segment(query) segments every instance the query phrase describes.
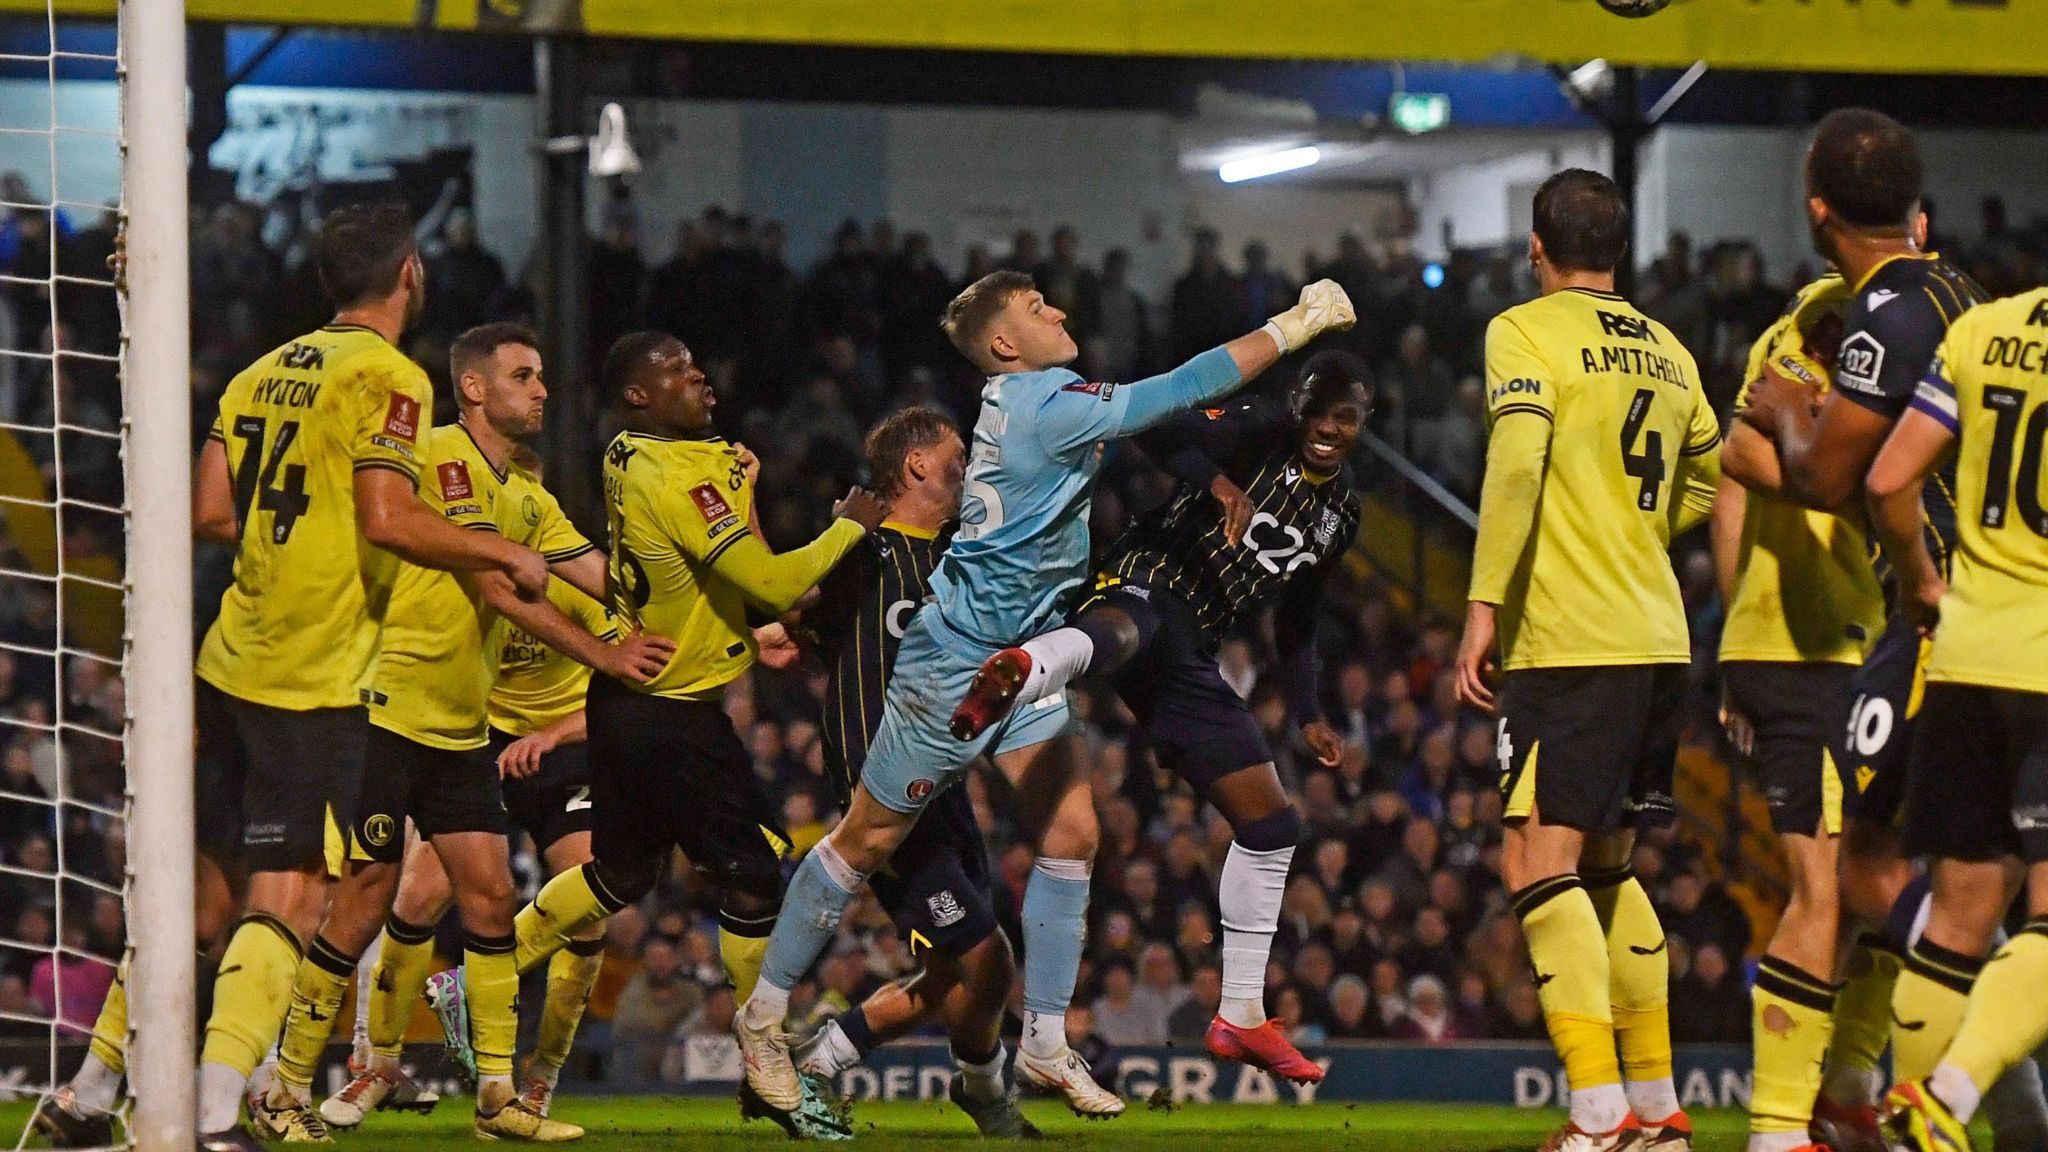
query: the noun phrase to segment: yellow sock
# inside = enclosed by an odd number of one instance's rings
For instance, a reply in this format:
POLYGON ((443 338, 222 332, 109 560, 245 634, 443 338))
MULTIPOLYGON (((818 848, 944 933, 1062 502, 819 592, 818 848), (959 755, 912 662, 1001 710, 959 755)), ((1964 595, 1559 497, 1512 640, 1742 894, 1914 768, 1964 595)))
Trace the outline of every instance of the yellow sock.
POLYGON ((569 1057, 580 1021, 603 963, 603 939, 573 941, 550 960, 547 992, 534 1053, 535 1059, 551 1070, 559 1070, 569 1057))
POLYGON ((1619 1084, 1622 1080, 1610 1000, 1610 971, 1605 940, 1592 902, 1577 875, 1564 875, 1536 882, 1513 896, 1512 902, 1527 939, 1546 1024, 1575 1094, 1589 1089, 1619 1084))
POLYGON ((1903 958, 1883 937, 1867 933, 1859 937, 1847 956, 1842 983, 1836 997, 1833 1031, 1826 1058, 1826 1077, 1830 1096, 1843 1104, 1868 1104, 1871 1087, 1879 1083, 1878 1065, 1892 1037, 1892 996, 1903 965, 1903 958), (1838 1084, 1853 1086, 1853 1091, 1835 1089, 1838 1084))
POLYGON ((396 1058, 401 1054, 404 1036, 416 1002, 420 998, 434 963, 433 929, 410 924, 394 916, 387 922, 372 979, 369 1010, 369 1037, 373 1052, 380 1057, 396 1058))
POLYGON ((1750 1108, 1753 1133, 1807 1132, 1822 1079, 1822 1063, 1830 1043, 1836 994, 1830 983, 1776 957, 1767 956, 1760 962, 1753 990, 1753 1085, 1750 1108))
POLYGON ((517 1041, 519 976, 515 956, 515 943, 512 937, 482 937, 472 934, 466 938, 463 979, 478 1077, 511 1077, 517 1041))
POLYGON ((282 1084, 302 1090, 309 1088, 323 1051, 334 1033, 343 999, 354 978, 357 958, 343 954, 322 937, 316 937, 299 967, 291 991, 291 1003, 279 1049, 277 1077, 282 1084))
MULTIPOLYGON (((1626 867, 1615 872, 1585 876, 1584 883, 1605 932, 1610 971, 1612 1015, 1624 1077, 1630 1084, 1670 1080, 1673 1074, 1668 1008, 1669 962, 1665 934, 1645 890, 1626 867)), ((1644 1121, 1661 1120, 1663 1116, 1643 1116, 1644 1121)))
POLYGON ((293 981, 301 958, 301 945, 289 927, 274 917, 258 913, 242 918, 224 952, 214 985, 214 1004, 207 1026, 201 1062, 225 1065, 246 1076, 254 1071, 276 1039, 291 1001, 293 981))
POLYGON ((568 945, 572 940, 625 905, 626 901, 615 899, 598 878, 592 863, 560 873, 547 883, 533 901, 518 913, 515 923, 517 971, 524 975, 568 945))
POLYGON ((775 919, 772 914, 760 922, 740 921, 720 913, 718 935, 720 958, 734 988, 737 1003, 745 1004, 757 985, 775 919))
POLYGON ((127 1005, 125 989, 126 963, 118 969, 93 1027, 89 1048, 90 1053, 117 1077, 124 1073, 128 1025, 127 1005))
POLYGON ((1981 1094, 1987 1093, 2006 1071, 2028 1057, 2048 1039, 2048 999, 2042 998, 2041 989, 2048 986, 2048 919, 2036 919, 2012 938, 1984 965, 1945 1060, 1963 1070, 1981 1094))
POLYGON ((1933 944, 1923 937, 1907 956, 1903 972, 1895 986, 1892 1005, 1895 1020, 1893 1078, 1897 1084, 1929 1076, 1954 1037, 1962 1019, 1972 985, 1984 961, 1933 944))

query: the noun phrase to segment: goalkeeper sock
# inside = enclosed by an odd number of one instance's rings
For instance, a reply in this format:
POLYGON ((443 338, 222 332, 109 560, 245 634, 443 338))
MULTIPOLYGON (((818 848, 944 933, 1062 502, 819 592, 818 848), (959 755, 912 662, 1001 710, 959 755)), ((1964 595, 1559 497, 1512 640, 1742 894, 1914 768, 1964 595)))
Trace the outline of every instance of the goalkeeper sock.
POLYGON ((384 1071, 395 1069, 401 1053, 405 1031, 435 963, 432 927, 411 924, 393 915, 380 935, 378 960, 373 969, 368 1007, 368 1036, 373 1058, 384 1071))
POLYGON ((1871 1105, 1883 1083, 1878 1066, 1892 1035, 1891 999, 1903 965, 1903 955, 1884 937, 1873 933, 1859 935, 1846 960, 1843 980, 1837 995, 1822 1091, 1835 1103, 1855 1107, 1871 1105))
POLYGON ((1566 874, 1535 882, 1511 897, 1511 904, 1522 923, 1531 956, 1546 1024, 1572 1087, 1571 1120, 1583 1131, 1602 1134, 1616 1129, 1630 1114, 1617 1052, 1610 995, 1611 976, 1606 942, 1595 908, 1578 875, 1566 874))
POLYGON ((745 1004, 752 1013, 748 1020, 758 1022, 775 1012, 774 1022, 781 1022, 779 1009, 786 1010, 788 990, 793 989, 821 953, 837 929, 844 912, 865 879, 842 859, 828 837, 803 857, 789 883, 778 918, 759 969, 761 978, 745 1004), (772 987, 776 992, 763 996, 772 987))
POLYGON ((603 938, 575 940, 550 960, 546 995, 534 1053, 538 1072, 548 1077, 559 1071, 571 1053, 576 1033, 603 963, 603 938))
POLYGON ((1897 1023, 1893 1046, 1893 1079, 1898 1083, 1921 1079, 1931 1074, 1956 1034, 1969 999, 1971 987, 1984 961, 1937 945, 1922 937, 1907 955, 1904 970, 1893 992, 1893 1012, 1897 1023))
POLYGON ((555 875, 515 918, 516 962, 519 974, 531 971, 594 926, 625 906, 628 902, 613 895, 598 877, 594 862, 555 875))
POLYGON ((357 957, 341 953, 324 936, 316 936, 297 972, 276 1067, 276 1085, 288 1089, 300 1100, 306 1099, 320 1057, 335 1030, 339 1009, 356 970, 357 957))
POLYGON ((1065 1015, 1078 980, 1089 892, 1089 861, 1041 857, 1034 865, 1027 881, 1021 912, 1024 941, 1024 1050, 1037 1059, 1053 1058, 1066 1046, 1065 1015))
POLYGON ((512 936, 490 937, 469 933, 465 942, 463 974, 465 1002, 469 1013, 477 1072, 480 1080, 510 1080, 517 1041, 519 977, 515 958, 516 942, 512 936))

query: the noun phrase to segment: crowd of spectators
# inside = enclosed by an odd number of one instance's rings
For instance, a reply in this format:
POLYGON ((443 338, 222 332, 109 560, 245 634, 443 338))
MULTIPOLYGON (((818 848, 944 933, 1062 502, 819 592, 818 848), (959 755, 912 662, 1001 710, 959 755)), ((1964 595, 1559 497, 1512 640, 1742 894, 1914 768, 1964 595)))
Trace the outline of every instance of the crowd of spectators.
MULTIPOLYGON (((1129 380, 1254 327, 1289 303, 1303 278, 1334 277, 1359 305, 1360 326, 1338 339, 1378 367, 1374 429, 1464 499, 1476 497, 1485 450, 1480 378, 1485 323, 1532 292, 1516 254, 1464 253, 1440 269, 1402 245, 1338 236, 1333 256, 1284 267, 1261 242, 1227 255, 1214 231, 1194 232, 1188 266, 1159 300, 1133 286, 1125 252, 1088 259, 1076 228, 1017 232, 1005 251, 972 248, 959 268, 942 267, 926 234, 881 221, 843 223, 825 257, 807 271, 790 267, 781 224, 713 208, 682 224, 665 259, 650 256, 624 200, 607 207, 584 289, 593 358, 619 333, 645 324, 676 332, 694 348, 721 392, 720 423, 763 456, 763 522, 778 544, 807 538, 858 471, 861 430, 895 406, 930 401, 971 424, 980 383, 940 336, 934 320, 960 286, 997 267, 1028 270, 1079 339, 1085 375, 1129 380)), ((1544 1030, 1523 942, 1500 885, 1501 816, 1492 722, 1457 705, 1450 671, 1456 625, 1421 608, 1411 590, 1359 569, 1332 585, 1322 617, 1325 709, 1346 743, 1337 769, 1320 768, 1292 732, 1274 679, 1269 622, 1223 644, 1219 662, 1261 723, 1306 824, 1268 977, 1269 1009, 1298 1040, 1539 1038, 1544 1030)), ((59 641, 57 597, 0 520, 0 923, 0 1010, 89 1024, 109 972, 83 956, 118 957, 123 944, 119 901, 89 883, 118 885, 123 870, 119 746, 86 730, 121 731, 121 680, 103 661, 39 656, 59 641), (61 858, 69 883, 40 880, 61 858)), ((1216 877, 1231 831, 1153 759, 1113 696, 1082 690, 1083 745, 1103 830, 1084 968, 1069 1027, 1089 1050, 1196 1040, 1219 998, 1216 877)), ((102 279, 113 223, 15 207, 0 219, 1 309, 0 383, 0 422, 116 429, 118 320, 110 291, 64 282, 54 309, 41 278, 52 268, 102 279)), ((679 864, 644 905, 615 916, 592 1016, 617 1068, 677 1078, 722 1056, 732 1011, 700 882, 679 864)), ((204 430, 225 380, 257 355, 326 316, 307 256, 314 213, 297 202, 194 208, 193 427, 204 430)), ((1698 845, 1665 832, 1646 837, 1634 861, 1672 936, 1674 1031, 1680 1040, 1742 1040, 1749 1026, 1744 970, 1752 928, 1698 845)), ((1753 245, 1723 242, 1698 253, 1677 234, 1641 275, 1639 299, 1695 352, 1718 399, 1732 400, 1743 352, 1809 270, 1769 278, 1753 245)), ((822 683, 812 674, 761 670, 735 684, 728 705, 801 850, 817 842, 832 820, 816 718, 822 683)), ((491 319, 533 319, 535 296, 476 232, 470 212, 446 196, 421 225, 430 306, 407 348, 445 388, 445 344, 466 327, 491 319)), ((821 1019, 916 966, 887 917, 863 896, 818 972, 792 999, 797 1013, 821 1019)), ((43 481, 77 498, 119 502, 118 451, 106 438, 15 432, 43 481)), ((2001 205, 1986 201, 1980 240, 1950 247, 1994 291, 2039 281, 2048 229, 2009 230, 2001 205)), ((1012 937, 1030 859, 1001 779, 978 771, 967 782, 998 877, 998 901, 1012 937)), ((1094 522, 1099 544, 1167 492, 1164 478, 1123 452, 1107 467, 1094 522)), ((1698 650, 1711 654, 1720 618, 1710 567, 1698 553, 1679 558, 1698 650)), ((225 557, 202 553, 200 626, 226 578, 225 557)), ((119 535, 80 527, 61 540, 67 564, 119 535)), ((554 369, 556 390, 590 379, 589 364, 554 369)), ((18 176, 6 176, 5 201, 35 202, 18 176)), ((1714 740, 1708 710, 1697 710, 1691 738, 1714 740)))

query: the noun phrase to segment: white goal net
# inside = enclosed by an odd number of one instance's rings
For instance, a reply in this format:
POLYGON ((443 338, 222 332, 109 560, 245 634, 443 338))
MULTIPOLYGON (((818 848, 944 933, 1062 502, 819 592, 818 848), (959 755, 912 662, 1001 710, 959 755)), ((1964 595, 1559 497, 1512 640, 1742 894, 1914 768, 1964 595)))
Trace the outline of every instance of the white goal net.
POLYGON ((112 1139, 153 1148, 189 1145, 192 1016, 189 449, 190 393, 187 377, 183 16, 177 0, 129 0, 117 28, 106 22, 0 17, 0 1095, 26 1144, 34 1108, 75 1072, 117 973, 128 966, 129 1034, 119 1046, 137 1104, 133 1123, 116 1124, 112 1139))

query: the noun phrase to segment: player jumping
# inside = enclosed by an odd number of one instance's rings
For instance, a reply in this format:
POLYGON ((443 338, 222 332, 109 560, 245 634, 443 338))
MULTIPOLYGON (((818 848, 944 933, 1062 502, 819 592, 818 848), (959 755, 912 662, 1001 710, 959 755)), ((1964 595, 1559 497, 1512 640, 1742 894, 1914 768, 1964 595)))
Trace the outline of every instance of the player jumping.
POLYGON ((1217 1058, 1245 1061, 1286 1079, 1314 1083, 1324 1076, 1264 1015, 1265 974, 1288 872, 1301 832, 1300 816, 1281 783, 1270 750, 1243 700, 1223 679, 1214 656, 1222 635, 1277 598, 1274 630, 1290 712, 1321 762, 1336 766, 1340 740, 1322 717, 1317 695, 1316 614, 1326 577, 1349 548, 1359 521, 1359 503, 1342 470, 1372 407, 1368 370, 1349 353, 1330 351, 1313 356, 1286 402, 1263 397, 1177 416, 1137 439, 1144 449, 1183 481, 1168 504, 1134 524, 1112 550, 1093 594, 1067 626, 996 654, 984 664, 951 721, 955 737, 971 739, 1012 712, 1060 692, 1077 676, 1116 674, 1116 686, 1158 755, 1225 816, 1235 833, 1218 885, 1224 932, 1222 1000, 1205 1042, 1217 1058))
POLYGON ((1261 329, 1208 352, 1163 376, 1126 384, 1089 382, 1062 367, 1078 355, 1061 312, 1047 303, 1026 275, 999 271, 974 283, 950 304, 944 326, 956 348, 989 376, 973 438, 960 530, 931 579, 936 601, 920 610, 905 634, 880 725, 847 816, 797 869, 764 961, 762 979, 735 1021, 750 1084, 774 1108, 794 1109, 802 1093, 783 1027, 789 992, 821 952, 860 884, 887 862, 933 796, 985 750, 1019 790, 1038 856, 1024 897, 1025 1031, 1016 1066, 1020 1080, 1060 1093, 1083 1115, 1116 1115, 1124 1103, 1099 1085, 1065 1041, 1064 1012, 1076 983, 1096 830, 1088 782, 1064 744, 1071 720, 1063 697, 1051 697, 964 743, 947 731, 948 714, 986 658, 1045 629, 1064 612, 1087 572, 1089 502, 1105 442, 1143 431, 1181 410, 1226 394, 1325 330, 1349 326, 1356 318, 1342 289, 1327 280, 1304 288, 1298 304, 1261 329))
POLYGON ((1675 1151, 1690 1148, 1691 1128, 1673 1089, 1664 933, 1645 891, 1628 868, 1637 824, 1667 824, 1690 644, 1682 596, 1666 550, 1673 536, 1708 516, 1718 475, 1719 428, 1690 355, 1670 332, 1614 292, 1614 271, 1626 256, 1631 223, 1619 189, 1603 174, 1570 169, 1546 180, 1535 196, 1530 257, 1543 295, 1492 320, 1486 338, 1488 409, 1492 423, 1466 627, 1457 663, 1460 699, 1492 712, 1497 701, 1485 678, 1498 641, 1503 674, 1497 747, 1508 828, 1501 870, 1527 938, 1546 1023, 1571 1083, 1570 1118, 1545 1145, 1546 1152, 1612 1152, 1641 1145, 1675 1151))

